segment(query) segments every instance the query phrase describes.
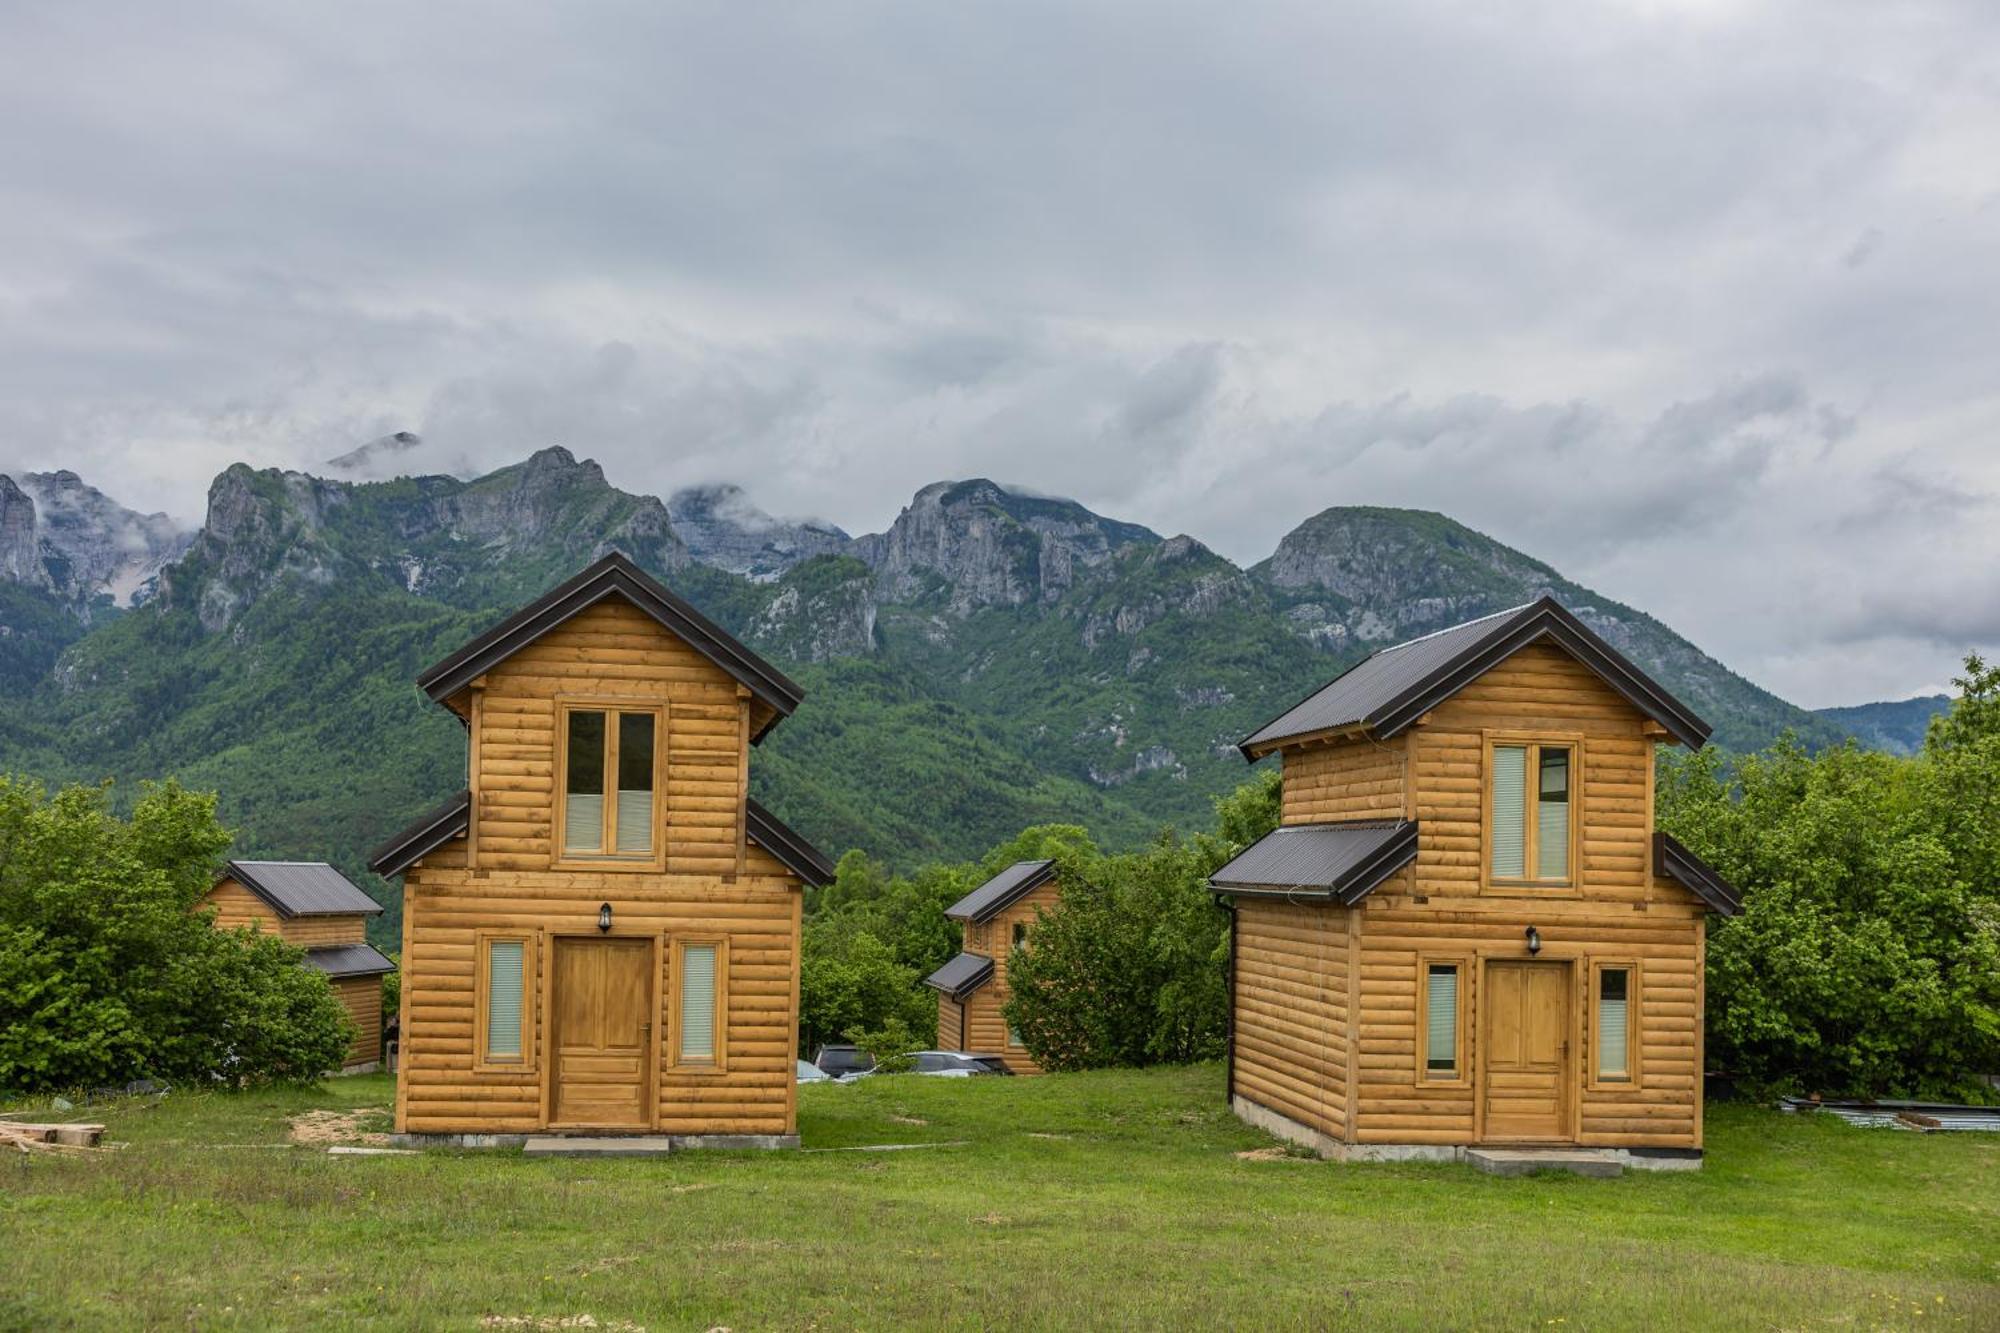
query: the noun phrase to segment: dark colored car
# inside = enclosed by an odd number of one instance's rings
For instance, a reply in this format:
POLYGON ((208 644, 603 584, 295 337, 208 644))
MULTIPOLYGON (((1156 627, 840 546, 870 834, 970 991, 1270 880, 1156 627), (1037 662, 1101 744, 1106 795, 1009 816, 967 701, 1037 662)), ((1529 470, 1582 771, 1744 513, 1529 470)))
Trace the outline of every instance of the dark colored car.
POLYGON ((973 1053, 963 1057, 969 1060, 984 1066, 991 1074, 1012 1076, 1015 1071, 1008 1067, 1003 1057, 998 1055, 973 1053))
POLYGON ((837 1078, 870 1071, 875 1067, 876 1061, 872 1056, 854 1045, 827 1045, 819 1048, 813 1063, 831 1077, 837 1078))
POLYGON ((914 1073, 954 1077, 981 1076, 1010 1073, 998 1057, 945 1051, 919 1051, 911 1054, 914 1073))

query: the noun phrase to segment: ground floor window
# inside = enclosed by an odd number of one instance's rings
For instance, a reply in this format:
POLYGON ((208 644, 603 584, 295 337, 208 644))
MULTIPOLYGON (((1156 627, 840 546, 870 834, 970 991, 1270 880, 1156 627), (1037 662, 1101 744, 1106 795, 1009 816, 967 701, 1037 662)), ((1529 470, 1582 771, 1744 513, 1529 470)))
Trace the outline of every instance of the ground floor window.
POLYGON ((1464 968, 1459 961, 1427 962, 1424 967, 1422 997, 1424 1009, 1422 1070, 1425 1078, 1431 1080, 1455 1080, 1461 1076, 1461 984, 1464 968))
POLYGON ((1605 1083, 1628 1083, 1634 1080, 1633 1040, 1635 1027, 1636 970, 1628 964, 1600 964, 1595 970, 1594 1058, 1596 1080, 1605 1083))
POLYGON ((521 1069, 529 1064, 531 1038, 533 942, 524 936, 481 935, 477 944, 476 1038, 480 1065, 521 1069))
POLYGON ((672 1060, 677 1067, 696 1069, 722 1069, 726 1050, 727 942, 718 940, 676 940, 673 948, 672 1017, 672 1060))

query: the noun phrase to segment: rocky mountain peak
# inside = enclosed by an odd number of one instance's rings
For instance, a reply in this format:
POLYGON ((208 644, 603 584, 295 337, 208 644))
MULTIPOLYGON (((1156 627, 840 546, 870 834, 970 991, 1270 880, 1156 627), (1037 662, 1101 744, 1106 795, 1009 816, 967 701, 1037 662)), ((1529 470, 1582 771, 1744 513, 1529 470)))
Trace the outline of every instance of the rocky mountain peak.
POLYGON ((52 586, 42 562, 37 530, 37 516, 35 502, 8 476, 0 473, 0 580, 46 589, 52 586))
POLYGON ((837 526, 816 520, 788 520, 777 518, 758 507, 738 485, 715 483, 681 489, 667 499, 666 506, 671 523, 697 561, 760 581, 770 581, 801 562, 816 556, 844 553, 853 540, 837 526))
POLYGON ((141 514, 120 505, 67 469, 44 473, 23 473, 16 479, 0 477, 0 579, 43 588, 80 610, 104 596, 123 607, 145 600, 158 569, 183 551, 192 536, 163 513, 141 514))
POLYGON ((1121 550, 1159 542, 1157 535, 1140 526, 1106 519, 1071 500, 1043 498, 1007 489, 987 478, 934 483, 921 489, 886 532, 857 539, 854 553, 875 569, 883 599, 905 602, 940 596, 957 615, 988 606, 1016 606, 1057 601, 1087 573, 1106 566, 1121 550))

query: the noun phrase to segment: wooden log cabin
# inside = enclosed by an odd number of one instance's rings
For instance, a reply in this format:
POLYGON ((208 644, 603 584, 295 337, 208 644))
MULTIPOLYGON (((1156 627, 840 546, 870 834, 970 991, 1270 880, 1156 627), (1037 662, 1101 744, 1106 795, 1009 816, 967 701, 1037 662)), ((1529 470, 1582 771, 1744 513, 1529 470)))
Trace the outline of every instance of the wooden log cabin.
POLYGON ((1246 759, 1278 753, 1282 764, 1281 826, 1217 871, 1209 882, 1232 912, 1228 1096, 1241 1118, 1334 1158, 1453 1157, 1474 1146, 1558 1145, 1601 1149, 1633 1166, 1697 1165, 1701 1154, 1705 924, 1709 914, 1739 911, 1737 894, 1675 840, 1653 828, 1655 745, 1702 746, 1710 729, 1556 601, 1548 598, 1375 653, 1241 742, 1246 759))
POLYGON ((615 551, 424 672, 418 685, 467 726, 468 788, 379 848, 372 868, 404 879, 403 1007, 395 1127, 406 1134, 452 1136, 564 1133, 669 1135, 676 1144, 796 1145, 795 1089, 802 885, 830 882, 831 864, 748 795, 749 750, 802 701, 799 687, 615 551))
POLYGON ((332 866, 327 863, 232 860, 196 908, 212 912, 214 924, 221 929, 251 928, 270 932, 305 950, 304 964, 324 973, 355 1027, 355 1035, 344 1062, 345 1071, 360 1072, 374 1068, 382 1059, 382 977, 396 970, 394 963, 366 942, 366 920, 381 913, 382 907, 332 866))
POLYGON ((1013 951, 1026 947, 1038 915, 1060 901, 1060 889, 1053 860, 1016 862, 946 909, 947 918, 962 922, 962 951, 924 980, 938 992, 938 1049, 999 1056, 1014 1074, 1042 1073, 1001 1012, 1011 994, 1007 985, 1007 966, 1013 951))

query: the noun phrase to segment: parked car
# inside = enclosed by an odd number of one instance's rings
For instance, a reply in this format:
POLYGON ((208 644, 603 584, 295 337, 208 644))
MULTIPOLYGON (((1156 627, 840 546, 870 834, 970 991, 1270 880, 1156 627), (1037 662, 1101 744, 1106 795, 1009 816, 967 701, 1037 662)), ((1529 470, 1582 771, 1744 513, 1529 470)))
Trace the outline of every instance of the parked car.
POLYGON ((799 1084, 834 1081, 832 1077, 812 1062, 801 1059, 796 1061, 796 1079, 799 1084))
POLYGON ((835 1079, 868 1072, 874 1069, 876 1062, 873 1056, 853 1045, 823 1045, 818 1051, 813 1062, 822 1072, 835 1079))
POLYGON ((1015 1072, 1006 1063, 1003 1057, 993 1054, 972 1053, 963 1057, 985 1066, 987 1072, 997 1075, 1013 1076, 1015 1072))

